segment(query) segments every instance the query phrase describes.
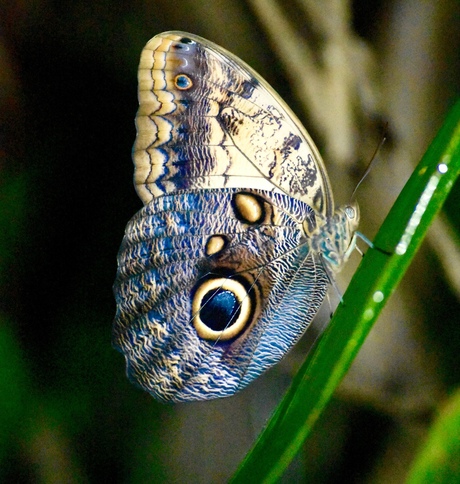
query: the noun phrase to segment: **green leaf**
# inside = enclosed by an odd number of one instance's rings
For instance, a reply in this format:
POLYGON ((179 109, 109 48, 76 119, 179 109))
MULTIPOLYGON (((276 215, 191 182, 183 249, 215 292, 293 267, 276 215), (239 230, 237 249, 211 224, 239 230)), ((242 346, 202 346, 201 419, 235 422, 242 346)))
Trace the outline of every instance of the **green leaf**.
POLYGON ((408 484, 423 484, 428 483, 447 484, 458 482, 460 471, 460 391, 457 391, 447 402, 441 409, 437 418, 431 428, 427 438, 414 462, 407 481, 408 484))
POLYGON ((348 369, 385 304, 396 288, 421 244, 429 226, 442 206, 460 172, 460 100, 451 110, 439 132, 404 188, 383 224, 374 241, 374 246, 367 251, 328 327, 322 336, 315 350, 310 353, 295 378, 289 390, 250 452, 246 456, 233 478, 233 483, 260 482, 267 483, 274 482, 281 476, 305 440, 348 369))

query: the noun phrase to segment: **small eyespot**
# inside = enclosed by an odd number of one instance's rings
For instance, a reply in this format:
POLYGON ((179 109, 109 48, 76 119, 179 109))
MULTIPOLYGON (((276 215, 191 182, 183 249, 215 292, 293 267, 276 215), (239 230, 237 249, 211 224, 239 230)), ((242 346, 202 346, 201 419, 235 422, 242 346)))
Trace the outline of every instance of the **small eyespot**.
POLYGON ((191 39, 187 37, 182 37, 175 42, 171 45, 171 48, 178 51, 182 50, 187 51, 190 49, 189 44, 195 44, 195 42, 191 39))
POLYGON ((214 235, 209 237, 206 243, 205 250, 206 255, 210 256, 216 254, 224 249, 228 244, 228 240, 226 236, 222 235, 214 235))
POLYGON ((235 194, 232 200, 232 205, 237 218, 245 223, 252 224, 260 223, 265 217, 264 200, 258 196, 248 193, 241 192, 235 194))
POLYGON ((182 90, 186 90, 190 89, 193 85, 191 78, 184 74, 180 74, 175 77, 174 82, 177 89, 182 90))
POLYGON ((193 324, 200 338, 212 341, 226 341, 234 338, 243 332, 250 321, 253 313, 253 302, 245 286, 237 280, 223 277, 208 279, 199 285, 194 294, 192 302, 192 318, 193 324))

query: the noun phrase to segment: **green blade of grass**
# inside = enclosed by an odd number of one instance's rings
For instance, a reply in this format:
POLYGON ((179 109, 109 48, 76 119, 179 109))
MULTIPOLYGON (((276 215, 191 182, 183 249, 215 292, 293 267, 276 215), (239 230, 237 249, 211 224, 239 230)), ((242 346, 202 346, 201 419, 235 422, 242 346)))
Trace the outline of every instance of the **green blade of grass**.
POLYGON ((458 482, 460 471, 460 390, 457 390, 442 406, 430 430, 426 440, 421 447, 420 451, 415 460, 411 469, 407 480, 407 484, 424 484, 428 483, 447 484, 458 482))
POLYGON ((460 100, 449 113, 442 127, 396 201, 375 239, 374 246, 367 251, 328 327, 320 339, 318 345, 309 355, 294 379, 290 388, 251 451, 247 455, 232 479, 232 483, 261 482, 267 483, 274 482, 280 477, 310 433, 319 416, 347 371, 387 300, 394 291, 420 245, 430 224, 442 206, 460 172, 460 100))

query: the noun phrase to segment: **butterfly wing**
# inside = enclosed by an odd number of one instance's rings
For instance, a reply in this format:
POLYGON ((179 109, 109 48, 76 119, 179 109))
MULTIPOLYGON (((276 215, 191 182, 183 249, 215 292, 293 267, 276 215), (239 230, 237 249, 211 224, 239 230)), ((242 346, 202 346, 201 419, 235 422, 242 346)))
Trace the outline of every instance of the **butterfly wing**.
POLYGON ((284 193, 303 201, 325 217, 333 213, 332 193, 324 165, 316 147, 296 116, 269 85, 244 62, 222 48, 197 36, 180 32, 166 32, 151 39, 143 50, 139 67, 139 109, 136 120, 137 136, 133 151, 135 167, 135 182, 139 196, 147 204, 154 197, 186 189, 227 188, 257 188, 284 193))
POLYGON ((280 359, 300 337, 317 311, 324 297, 327 286, 327 277, 305 240, 302 223, 312 209, 305 203, 281 194, 258 190, 213 189, 179 193, 156 198, 135 215, 128 225, 119 256, 118 276, 114 288, 117 301, 117 313, 114 325, 114 345, 126 355, 129 378, 162 401, 178 401, 201 400, 232 395, 280 359), (258 219, 249 219, 245 210, 247 203, 256 204, 258 219))

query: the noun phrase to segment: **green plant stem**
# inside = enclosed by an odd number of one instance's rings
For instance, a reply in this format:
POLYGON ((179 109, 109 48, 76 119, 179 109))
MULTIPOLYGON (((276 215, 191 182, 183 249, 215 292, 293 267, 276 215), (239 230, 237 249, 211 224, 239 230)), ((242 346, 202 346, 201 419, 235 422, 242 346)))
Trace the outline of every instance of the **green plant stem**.
POLYGON ((460 100, 448 114, 444 124, 404 188, 376 236, 373 247, 369 249, 348 288, 327 329, 321 337, 317 346, 308 356, 295 378, 290 388, 251 451, 247 455, 232 479, 233 483, 261 482, 266 483, 275 482, 282 474, 305 440, 348 369, 382 309, 404 274, 421 243, 430 224, 442 206, 460 172, 460 100))

